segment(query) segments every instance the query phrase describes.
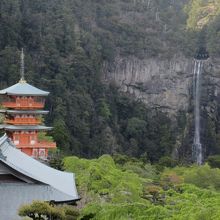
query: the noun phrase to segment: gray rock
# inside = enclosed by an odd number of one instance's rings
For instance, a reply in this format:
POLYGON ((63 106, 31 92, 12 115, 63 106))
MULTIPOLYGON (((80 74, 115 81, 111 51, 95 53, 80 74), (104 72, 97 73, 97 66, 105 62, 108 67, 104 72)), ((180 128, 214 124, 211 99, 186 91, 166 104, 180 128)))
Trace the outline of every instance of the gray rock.
POLYGON ((142 59, 142 60, 135 57, 117 57, 113 65, 111 64, 105 63, 103 67, 103 79, 108 83, 113 82, 117 84, 123 92, 127 92, 142 100, 150 107, 155 108, 159 108, 164 111, 169 113, 171 115, 175 114, 179 110, 187 110, 190 102, 190 92, 192 85, 192 77, 193 59, 188 59, 181 55, 177 55, 170 59, 150 58, 142 59))

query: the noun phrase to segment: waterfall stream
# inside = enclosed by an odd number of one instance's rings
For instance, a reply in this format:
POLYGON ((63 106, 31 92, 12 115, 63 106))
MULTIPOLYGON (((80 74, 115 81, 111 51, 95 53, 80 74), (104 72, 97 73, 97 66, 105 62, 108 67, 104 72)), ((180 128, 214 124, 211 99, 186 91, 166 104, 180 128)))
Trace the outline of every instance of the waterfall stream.
POLYGON ((200 141, 200 103, 201 89, 200 85, 201 81, 201 77, 203 65, 203 60, 195 60, 194 64, 193 81, 193 89, 194 107, 194 124, 195 128, 193 146, 192 152, 193 154, 193 158, 195 162, 199 165, 201 165, 203 160, 202 149, 202 145, 200 141))

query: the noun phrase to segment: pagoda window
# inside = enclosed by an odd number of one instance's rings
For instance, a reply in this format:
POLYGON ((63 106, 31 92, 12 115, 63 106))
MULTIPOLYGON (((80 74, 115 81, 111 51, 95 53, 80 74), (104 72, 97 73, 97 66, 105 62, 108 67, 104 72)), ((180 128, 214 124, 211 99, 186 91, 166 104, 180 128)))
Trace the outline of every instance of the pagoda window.
POLYGON ((19 97, 17 97, 15 101, 16 101, 16 104, 20 106, 21 102, 21 98, 19 97))
POLYGON ((45 149, 39 149, 39 158, 44 159, 45 159, 46 155, 45 149))
POLYGON ((14 140, 13 140, 15 145, 18 145, 20 143, 19 136, 20 135, 14 135, 14 140))
POLYGON ((30 144, 33 145, 36 143, 36 137, 33 135, 31 135, 30 138, 30 144))
POLYGON ((38 149, 33 149, 32 152, 32 156, 35 158, 39 157, 38 156, 38 149))
POLYGON ((19 140, 19 136, 17 135, 15 135, 14 138, 14 140, 19 140))

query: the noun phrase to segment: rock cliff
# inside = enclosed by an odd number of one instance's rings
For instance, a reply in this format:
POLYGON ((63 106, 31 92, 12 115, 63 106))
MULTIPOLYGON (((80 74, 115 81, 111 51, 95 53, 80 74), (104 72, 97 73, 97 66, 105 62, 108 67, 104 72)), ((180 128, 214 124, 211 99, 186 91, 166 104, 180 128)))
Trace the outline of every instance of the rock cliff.
MULTIPOLYGON (((135 57, 117 57, 112 65, 105 63, 103 67, 103 77, 106 83, 114 82, 123 91, 145 102, 149 108, 158 109, 167 113, 174 122, 173 126, 180 126, 176 124, 176 118, 178 121, 178 112, 183 112, 186 117, 186 121, 176 137, 176 147, 173 154, 186 158, 190 158, 194 132, 194 125, 193 121, 194 115, 193 107, 194 103, 193 98, 193 76, 194 58, 187 58, 180 54, 168 59, 160 58, 151 58, 139 59, 135 57)), ((207 155, 218 152, 218 149, 220 133, 218 124, 220 107, 220 63, 218 59, 210 58, 204 62, 202 77, 201 96, 201 131, 202 141, 204 148, 204 153, 207 155)))
POLYGON ((106 82, 115 82, 120 87, 121 91, 130 93, 135 97, 142 100, 151 108, 159 108, 163 111, 167 112, 171 115, 176 114, 180 110, 187 111, 189 107, 192 84, 193 72, 192 74, 193 63, 193 59, 188 59, 181 55, 176 55, 172 58, 168 59, 156 58, 140 59, 133 57, 126 58, 120 57, 116 58, 114 63, 110 65, 106 63, 104 64, 103 75, 106 82))
MULTIPOLYGON (((180 110, 187 111, 191 105, 192 93, 193 72, 194 60, 183 56, 184 55, 176 55, 169 59, 159 58, 153 58, 139 59, 135 57, 117 57, 113 64, 105 63, 103 66, 103 80, 108 83, 113 82, 120 87, 121 91, 126 92, 143 101, 151 108, 158 108, 171 114, 175 114, 180 110)), ((203 97, 203 106, 205 106, 207 111, 211 113, 213 111, 212 106, 208 106, 207 102, 216 101, 220 95, 220 63, 218 59, 208 59, 204 64, 203 77, 202 75, 203 83, 202 89, 203 97)))

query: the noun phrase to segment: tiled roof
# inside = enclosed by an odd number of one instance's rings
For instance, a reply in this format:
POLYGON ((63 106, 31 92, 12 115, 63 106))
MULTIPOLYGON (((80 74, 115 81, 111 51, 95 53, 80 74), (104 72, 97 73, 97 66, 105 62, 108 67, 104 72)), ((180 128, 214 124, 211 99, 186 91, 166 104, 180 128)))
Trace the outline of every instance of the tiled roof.
POLYGON ((41 163, 18 150, 8 138, 5 134, 4 136, 0 138, 0 161, 12 170, 12 175, 14 170, 14 172, 36 181, 37 182, 32 184, 28 183, 0 183, 0 209, 1 219, 8 219, 13 220, 13 218, 18 219, 16 212, 17 212, 17 208, 23 204, 32 202, 34 200, 50 201, 52 200, 56 202, 74 201, 79 199, 75 183, 74 173, 69 173, 56 170, 46 165, 41 163))
POLYGON ((52 130, 52 127, 48 127, 39 125, 35 125, 31 126, 27 125, 21 126, 23 125, 19 125, 13 126, 15 125, 2 124, 1 126, 0 124, 0 129, 9 130, 9 131, 13 131, 28 130, 28 131, 35 130, 39 130, 43 131, 52 130))
POLYGON ((25 82, 20 82, 12 86, 2 90, 0 90, 0 94, 17 95, 34 96, 46 96, 50 93, 49 92, 41 90, 25 82))
POLYGON ((38 110, 12 110, 0 109, 0 113, 16 114, 46 114, 50 111, 38 110))

